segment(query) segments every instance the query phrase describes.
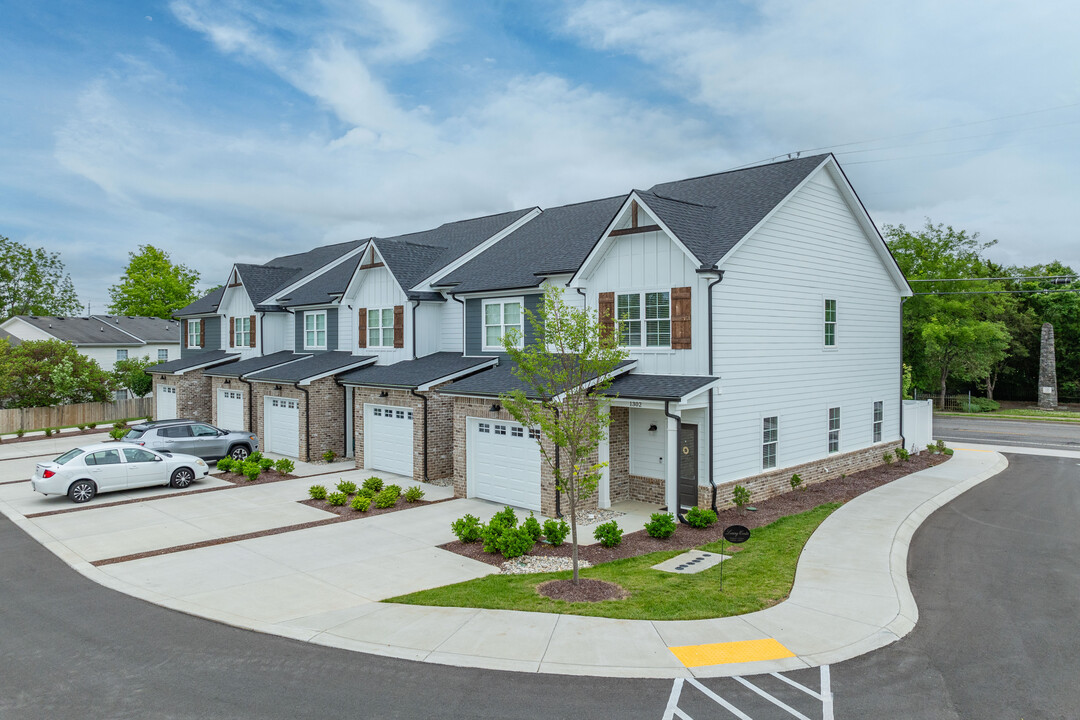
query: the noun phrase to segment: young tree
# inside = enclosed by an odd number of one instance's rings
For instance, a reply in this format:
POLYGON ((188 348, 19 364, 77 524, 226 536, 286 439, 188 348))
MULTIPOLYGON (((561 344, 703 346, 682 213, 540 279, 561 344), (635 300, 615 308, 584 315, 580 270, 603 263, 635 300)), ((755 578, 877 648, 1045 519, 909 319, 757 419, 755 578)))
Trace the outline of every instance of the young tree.
POLYGON ((113 377, 114 382, 117 387, 127 389, 136 398, 146 396, 152 389, 152 376, 144 372, 152 363, 148 355, 141 358, 133 357, 118 361, 114 364, 113 377))
POLYGON ((922 333, 926 356, 930 363, 937 368, 941 403, 944 408, 948 378, 954 375, 962 380, 977 381, 987 377, 993 367, 1004 359, 1011 339, 1010 334, 1002 324, 988 321, 948 318, 942 321, 935 318, 923 326, 922 333))
POLYGON ((71 279, 57 253, 50 253, 42 248, 32 248, 0 235, 0 321, 15 315, 73 315, 82 309, 71 279))
POLYGON ((522 348, 515 347, 519 339, 509 332, 503 339, 503 347, 516 366, 514 373, 529 391, 517 390, 501 397, 503 405, 519 423, 541 431, 539 446, 543 461, 552 471, 557 489, 568 502, 572 541, 573 584, 579 582, 577 513, 579 506, 596 491, 604 464, 592 461, 610 423, 610 415, 601 393, 610 383, 609 376, 628 355, 613 342, 611 331, 592 310, 570 306, 562 299, 562 289, 549 286, 545 290, 542 309, 537 313, 525 310, 526 320, 536 333, 535 342, 522 348), (554 446, 552 452, 545 446, 544 437, 554 446))
POLYGON ((171 261, 168 253, 151 245, 142 245, 137 252, 129 252, 129 263, 122 276, 120 283, 109 288, 111 303, 108 308, 112 314, 169 318, 173 312, 193 302, 198 296, 195 287, 199 280, 199 274, 183 265, 171 261))
POLYGON ((13 347, 6 343, 0 343, 0 407, 41 407, 64 403, 101 402, 109 400, 113 387, 111 377, 95 361, 84 356, 71 344, 56 340, 41 341, 25 341, 13 347))

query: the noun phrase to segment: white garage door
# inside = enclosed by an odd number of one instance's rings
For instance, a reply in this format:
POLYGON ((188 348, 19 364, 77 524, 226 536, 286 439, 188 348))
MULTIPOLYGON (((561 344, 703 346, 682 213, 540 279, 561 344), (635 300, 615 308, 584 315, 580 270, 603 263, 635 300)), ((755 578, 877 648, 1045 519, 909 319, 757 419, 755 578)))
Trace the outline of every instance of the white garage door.
POLYGON ((217 392, 217 412, 216 423, 219 428, 231 430, 247 430, 243 409, 243 391, 220 389, 217 392))
POLYGON ((468 417, 467 450, 468 478, 471 495, 521 508, 539 511, 541 502, 541 460, 536 438, 537 431, 527 429, 517 423, 468 417))
POLYGON ((158 385, 155 401, 155 411, 154 420, 162 420, 175 419, 177 416, 177 390, 176 386, 158 385))
POLYGON ((267 451, 293 457, 299 457, 299 400, 279 397, 267 396, 264 400, 265 436, 263 441, 267 451))
POLYGON ((387 471, 411 477, 413 473, 413 411, 407 408, 364 404, 364 461, 367 468, 387 471))

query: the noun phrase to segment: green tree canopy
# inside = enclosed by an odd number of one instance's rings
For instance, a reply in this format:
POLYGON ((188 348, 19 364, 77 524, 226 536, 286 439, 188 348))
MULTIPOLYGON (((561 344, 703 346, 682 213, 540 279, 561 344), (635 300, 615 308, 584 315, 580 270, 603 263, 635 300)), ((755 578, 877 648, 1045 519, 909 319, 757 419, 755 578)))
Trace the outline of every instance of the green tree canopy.
POLYGON ((16 315, 74 315, 82 309, 69 275, 66 271, 58 253, 51 253, 42 248, 32 248, 0 235, 0 321, 16 315))
POLYGON ((134 397, 144 397, 152 390, 152 376, 145 371, 152 364, 157 364, 156 361, 152 363, 148 355, 141 358, 133 357, 116 361, 112 374, 115 385, 119 388, 124 388, 131 392, 134 397))
POLYGON ((40 407, 66 403, 110 401, 113 389, 112 378, 94 361, 79 353, 75 346, 58 340, 26 341, 14 347, 7 343, 0 343, 0 407, 40 407))
POLYGON ((142 245, 137 252, 129 253, 129 263, 122 276, 120 283, 109 288, 111 303, 108 310, 113 314, 167 318, 171 317, 173 312, 189 304, 198 298, 195 287, 199 280, 199 274, 183 265, 171 261, 168 253, 151 245, 142 245))

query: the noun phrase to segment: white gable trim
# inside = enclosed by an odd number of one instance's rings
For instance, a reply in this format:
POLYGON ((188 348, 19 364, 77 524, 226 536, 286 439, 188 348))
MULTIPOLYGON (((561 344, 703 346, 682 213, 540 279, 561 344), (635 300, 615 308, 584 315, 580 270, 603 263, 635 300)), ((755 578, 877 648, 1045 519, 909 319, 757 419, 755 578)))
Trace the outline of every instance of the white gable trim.
POLYGON ((362 252, 367 248, 371 241, 369 240, 331 262, 326 264, 309 274, 292 283, 263 300, 260 304, 275 303, 280 303, 279 298, 285 296, 314 279, 320 276, 362 252))
POLYGON ((381 268, 362 268, 363 261, 355 270, 343 294, 335 301, 341 303, 346 298, 352 298, 356 296, 366 278, 366 274, 369 270, 384 269, 388 273, 395 284, 407 298, 407 293, 389 267, 377 246, 377 240, 373 239, 368 242, 371 252, 371 261, 381 263, 381 268))
POLYGON ((618 222, 629 209, 632 202, 636 202, 640 207, 644 209, 668 237, 689 259, 695 267, 700 266, 701 262, 651 208, 640 197, 636 191, 632 191, 596 243, 580 267, 567 284, 568 287, 583 287, 582 280, 590 275, 605 253, 611 232, 616 229, 618 222))
POLYGON ((541 208, 535 207, 510 225, 481 243, 476 247, 417 283, 411 289, 417 291, 432 291, 433 287, 438 286, 437 280, 461 267, 542 213, 541 208))

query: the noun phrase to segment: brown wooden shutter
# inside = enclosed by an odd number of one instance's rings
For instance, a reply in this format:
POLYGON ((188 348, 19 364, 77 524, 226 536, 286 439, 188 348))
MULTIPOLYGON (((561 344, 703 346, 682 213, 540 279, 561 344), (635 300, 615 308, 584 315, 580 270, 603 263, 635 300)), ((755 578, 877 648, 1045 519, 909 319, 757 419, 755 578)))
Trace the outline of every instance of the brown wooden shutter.
POLYGON ((205 349, 206 345, 205 339, 206 333, 206 319, 200 319, 200 347, 205 349))
POLYGON ((672 349, 691 349, 692 324, 691 319, 691 287, 671 288, 671 343, 672 349))
POLYGON ((614 292, 604 292, 599 294, 598 313, 601 326, 602 339, 614 345, 615 343, 615 296, 614 292))
POLYGON ((249 346, 253 348, 256 347, 256 316, 252 314, 249 318, 249 322, 250 338, 249 346))
POLYGON ((229 321, 229 348, 235 347, 235 318, 230 316, 229 321))
POLYGON ((404 348, 404 306, 398 306, 394 306, 393 311, 394 323, 393 327, 394 335, 394 348, 404 348))
POLYGON ((360 308, 358 314, 358 348, 367 348, 367 308, 360 308))
POLYGON ((188 319, 183 319, 181 323, 182 333, 182 339, 183 347, 190 347, 188 340, 188 319))

